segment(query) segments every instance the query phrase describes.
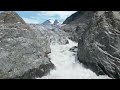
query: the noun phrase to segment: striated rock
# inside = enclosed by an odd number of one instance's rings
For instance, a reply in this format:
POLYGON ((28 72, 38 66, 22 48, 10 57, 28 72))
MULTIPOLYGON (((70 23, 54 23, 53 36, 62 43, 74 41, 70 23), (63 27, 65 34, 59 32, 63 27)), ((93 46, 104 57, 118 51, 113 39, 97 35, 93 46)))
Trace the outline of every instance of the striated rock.
MULTIPOLYGON (((14 20, 14 23, 13 23, 9 23, 12 22, 10 20, 8 25, 8 23, 1 24, 0 27, 0 78, 2 79, 6 79, 12 78, 17 79, 15 78, 24 79, 29 79, 37 77, 41 77, 46 74, 52 69, 54 68, 54 66, 50 60, 50 59, 48 56, 48 55, 51 51, 50 47, 50 43, 48 39, 45 38, 47 37, 41 36, 41 32, 38 30, 37 29, 35 30, 29 27, 30 28, 24 28, 29 26, 25 24, 23 24, 15 23, 17 20, 14 20)), ((11 20, 11 17, 10 18, 11 20)))
POLYGON ((74 32, 76 32, 76 37, 72 40, 75 40, 75 38, 78 43, 78 53, 77 51, 78 60, 82 63, 83 63, 86 68, 90 68, 92 70, 98 75, 108 75, 109 77, 116 78, 120 78, 120 41, 120 15, 119 11, 94 11, 96 12, 90 11, 83 11, 85 12, 81 15, 78 16, 80 17, 75 20, 71 22, 73 23, 74 21, 74 24, 69 24, 67 25, 72 25, 74 26, 76 22, 77 23, 76 26, 77 27, 74 32), (85 17, 87 16, 87 13, 89 17, 85 17))
POLYGON ((104 12, 101 16, 94 14, 93 18, 91 18, 91 22, 89 22, 88 28, 82 33, 81 37, 78 42, 78 57, 79 61, 83 63, 88 67, 92 69, 98 75, 105 74, 113 78, 120 78, 120 55, 119 51, 120 39, 120 32, 119 34, 120 28, 120 20, 116 18, 113 12, 104 12))
MULTIPOLYGON (((36 73, 40 73, 36 71, 40 71, 44 68, 40 68, 38 67, 45 66, 46 66, 46 70, 47 69, 51 70, 49 69, 53 68, 53 64, 50 61, 49 57, 46 55, 50 53, 50 46, 48 40, 43 37, 39 36, 39 33, 32 30, 23 30, 17 29, 19 30, 11 29, 0 29, 0 33, 2 34, 0 38, 0 71, 5 73, 0 73, 0 78, 15 78, 16 76, 23 77, 26 72, 28 76, 32 74, 32 76, 30 77, 25 77, 28 78, 32 78, 33 74, 35 76, 37 76, 36 73), (35 72, 33 73, 28 71, 33 70, 35 72), (51 67, 47 67, 47 64, 48 66, 52 66, 51 67)), ((44 74, 39 74, 39 76, 40 77, 44 74)), ((41 72, 45 73, 44 71, 41 72)))
POLYGON ((86 27, 86 25, 84 24, 72 25, 73 24, 68 24, 62 27, 60 28, 67 33, 68 38, 76 42, 78 42, 78 40, 81 36, 81 35, 85 29, 86 27))

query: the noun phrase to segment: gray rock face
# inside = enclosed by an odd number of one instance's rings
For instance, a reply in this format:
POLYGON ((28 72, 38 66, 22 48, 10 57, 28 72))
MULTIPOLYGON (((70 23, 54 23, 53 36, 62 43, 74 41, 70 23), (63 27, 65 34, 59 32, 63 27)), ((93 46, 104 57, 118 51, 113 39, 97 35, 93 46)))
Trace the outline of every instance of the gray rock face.
POLYGON ((5 23, 3 24, 8 23, 12 23, 10 24, 18 23, 25 24, 24 20, 15 12, 13 11, 4 11, 6 12, 1 12, 0 15, 0 23, 5 23))
POLYGON ((3 79, 10 78, 29 79, 37 77, 41 77, 47 73, 52 69, 54 68, 54 66, 51 62, 49 57, 48 56, 49 53, 51 52, 50 47, 50 43, 46 37, 41 36, 41 32, 38 30, 33 30, 31 27, 27 28, 25 27, 29 27, 24 24, 14 23, 15 24, 8 23, 10 24, 3 23, 5 24, 0 24, 0 78, 3 79))
POLYGON ((52 44, 58 43, 61 44, 67 44, 68 42, 67 38, 67 34, 58 27, 57 26, 49 25, 45 26, 47 25, 36 24, 38 25, 31 24, 30 27, 35 30, 37 29, 40 33, 41 31, 41 36, 43 36, 47 38, 50 42, 52 44))
POLYGON ((64 24, 67 24, 60 28, 64 31, 67 32, 70 39, 77 42, 80 37, 82 32, 87 28, 88 24, 93 16, 95 11, 79 11, 75 13, 69 17, 64 21, 64 24))
POLYGON ((78 42, 78 47, 77 56, 79 61, 84 64, 86 68, 90 68, 92 70, 98 75, 103 75, 105 74, 113 78, 120 78, 120 52, 119 54, 120 48, 120 12, 118 11, 82 11, 80 14, 80 11, 74 14, 65 21, 66 25, 61 28, 68 33, 70 39, 71 39, 74 41, 78 42))
POLYGON ((77 23, 76 26, 78 28, 75 28, 76 33, 76 37, 72 39, 75 40, 75 38, 77 38, 76 40, 78 43, 78 53, 77 51, 78 60, 85 65, 86 68, 90 68, 92 70, 98 75, 103 75, 105 74, 113 78, 120 78, 120 41, 120 13, 117 11, 101 11, 91 12, 92 13, 88 15, 91 16, 85 20, 87 13, 90 13, 86 11, 86 13, 78 17, 80 18, 74 21, 71 21, 75 23, 73 24, 68 24, 74 26, 76 22, 77 23), (81 20, 83 20, 84 18, 84 21, 81 20), (79 20, 79 24, 78 22, 79 20))
POLYGON ((78 24, 74 25, 72 24, 68 24, 62 27, 60 28, 67 33, 68 38, 76 42, 78 42, 78 40, 81 36, 82 32, 85 30, 86 26, 85 24, 78 24), (80 30, 79 31, 79 29, 80 29, 80 30))
MULTIPOLYGON (((41 37, 39 32, 34 30, 30 30, 12 29, 13 28, 7 29, 2 29, 1 27, 0 32, 1 36, 0 37, 0 78, 14 78, 20 76, 18 77, 25 78, 33 78, 33 75, 37 77, 38 75, 36 73, 44 73, 52 68, 53 68, 53 64, 50 61, 49 57, 46 55, 49 54, 51 52, 50 49, 50 44, 48 40, 44 37, 41 37), (26 77, 26 75, 24 76, 25 73, 27 73, 27 76, 29 76, 29 77, 26 77), (32 70, 34 73, 28 71, 32 70), (42 69, 41 64, 43 67, 42 69), (49 67, 47 67, 48 64, 49 67), (47 68, 45 69, 44 69, 45 67, 47 68), (31 77, 30 77, 29 75, 31 75, 31 77), (35 73, 35 69, 36 71, 35 73), (43 72, 42 70, 43 69, 43 72)), ((40 77, 44 74, 39 74, 39 77, 40 77)))
POLYGON ((71 21, 74 21, 78 19, 79 19, 79 18, 82 14, 84 11, 79 11, 75 13, 68 17, 63 23, 64 24, 69 24, 73 22, 71 21))

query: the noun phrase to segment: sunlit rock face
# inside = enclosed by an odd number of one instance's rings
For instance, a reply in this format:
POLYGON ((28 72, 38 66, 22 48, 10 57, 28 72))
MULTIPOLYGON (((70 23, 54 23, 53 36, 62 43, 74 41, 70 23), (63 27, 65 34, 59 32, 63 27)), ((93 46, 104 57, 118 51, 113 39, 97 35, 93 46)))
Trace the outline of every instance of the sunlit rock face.
POLYGON ((14 23, 18 23, 25 24, 25 21, 14 11, 4 11, 6 12, 1 12, 0 15, 0 23, 5 23, 3 24, 7 23, 14 24, 14 23))
MULTIPOLYGON (((71 39, 77 42, 78 42, 78 53, 77 51, 78 60, 84 64, 87 68, 89 68, 94 71, 97 75, 101 75, 105 74, 113 78, 120 78, 120 40, 120 16, 119 11, 82 11, 81 14, 75 13, 78 15, 77 17, 75 14, 72 17, 76 16, 77 18, 77 19, 71 21, 65 22, 69 23, 62 29, 69 33, 69 30, 65 28, 72 28, 74 29, 70 29, 70 33, 72 32, 74 34, 69 34, 71 39)), ((80 13, 80 11, 78 12, 80 13)))
POLYGON ((1 23, 0 26, 0 77, 1 79, 12 78, 16 79, 17 78, 28 79, 37 77, 41 77, 46 74, 52 69, 54 68, 54 65, 52 64, 48 55, 51 51, 50 47, 50 43, 48 39, 46 39, 46 37, 41 36, 41 33, 38 29, 34 30, 27 25, 18 15, 16 12, 8 11, 4 12, 3 11, 0 15, 0 21, 4 21, 4 23, 1 23), (4 19, 3 18, 4 16, 4 19), (21 23, 18 23, 19 22, 21 23))
POLYGON ((54 43, 63 44, 68 44, 67 35, 64 31, 61 30, 58 26, 50 25, 45 25, 39 24, 33 25, 35 24, 30 24, 30 27, 34 30, 38 30, 41 34, 41 36, 46 37, 46 40, 47 38, 50 42, 50 44, 56 44, 54 43))

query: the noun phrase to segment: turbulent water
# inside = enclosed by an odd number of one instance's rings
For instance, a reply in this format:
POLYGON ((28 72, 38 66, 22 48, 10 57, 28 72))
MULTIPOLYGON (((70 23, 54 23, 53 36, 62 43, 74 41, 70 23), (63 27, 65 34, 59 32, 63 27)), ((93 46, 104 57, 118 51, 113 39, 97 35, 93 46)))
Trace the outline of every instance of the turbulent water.
POLYGON ((77 43, 73 42, 74 41, 69 40, 69 44, 63 45, 58 44, 52 45, 51 46, 51 54, 49 54, 49 58, 50 57, 52 62, 56 67, 56 69, 52 70, 51 71, 48 75, 44 76, 41 78, 35 78, 38 79, 110 79, 109 77, 105 75, 99 76, 98 76, 93 72, 91 70, 87 69, 80 63, 75 59, 76 55, 76 53, 74 52, 69 51, 69 49, 73 47, 73 46, 77 46, 77 43))

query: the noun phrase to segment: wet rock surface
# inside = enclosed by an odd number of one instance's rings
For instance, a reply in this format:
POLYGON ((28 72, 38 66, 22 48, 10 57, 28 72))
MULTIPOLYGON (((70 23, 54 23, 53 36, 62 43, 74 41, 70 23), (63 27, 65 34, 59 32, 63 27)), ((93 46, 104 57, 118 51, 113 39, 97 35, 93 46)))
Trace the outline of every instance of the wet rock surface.
MULTIPOLYGON (((97 75, 103 75, 105 74, 109 76, 109 77, 116 78, 120 78, 120 55, 119 51, 120 43, 120 15, 118 11, 95 11, 97 12, 89 11, 84 11, 84 13, 80 16, 79 14, 79 18, 74 21, 71 21, 75 23, 73 25, 76 26, 74 30, 73 28, 73 32, 77 31, 78 32, 73 35, 74 36, 76 37, 72 39, 75 40, 75 38, 77 43, 78 41, 78 53, 77 51, 78 60, 84 64, 85 66, 85 67, 89 68, 94 71, 97 75), (86 17, 87 16, 89 17, 86 17), (82 21, 83 20, 85 21, 82 21), (76 24, 77 23, 79 24, 76 24), (78 33, 80 34, 77 34, 78 33)), ((72 27, 72 25, 71 23, 67 25, 72 27)))
POLYGON ((78 48, 79 47, 75 46, 71 48, 68 50, 72 52, 77 52, 78 48))

